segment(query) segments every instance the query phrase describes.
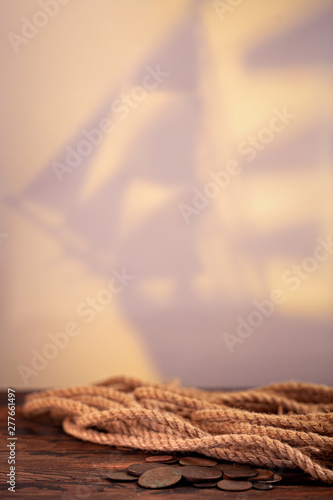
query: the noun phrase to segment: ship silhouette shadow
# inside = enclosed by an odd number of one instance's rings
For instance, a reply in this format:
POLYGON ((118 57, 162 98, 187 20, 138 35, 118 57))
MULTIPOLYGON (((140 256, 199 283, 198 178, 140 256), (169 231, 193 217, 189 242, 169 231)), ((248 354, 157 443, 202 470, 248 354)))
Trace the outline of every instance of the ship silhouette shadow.
MULTIPOLYGON (((200 71, 199 48, 201 23, 199 3, 193 2, 191 12, 162 47, 158 47, 128 78, 134 86, 142 82, 145 67, 158 64, 171 75, 161 84, 159 91, 175 92, 177 99, 164 111, 157 110, 149 123, 133 140, 116 172, 89 199, 82 201, 79 195, 90 169, 94 168, 97 150, 83 160, 81 164, 59 184, 52 168, 53 161, 64 162, 65 153, 63 148, 19 196, 8 199, 8 203, 62 245, 64 259, 80 260, 91 274, 108 279, 112 270, 124 268, 137 278, 118 298, 119 307, 124 318, 137 333, 156 368, 163 378, 179 377, 183 383, 214 387, 242 386, 305 377, 313 382, 320 382, 329 363, 330 352, 322 342, 329 344, 332 323, 325 319, 304 317, 296 314, 276 312, 241 345, 237 346, 233 355, 228 351, 222 337, 223 332, 235 333, 237 316, 247 317, 253 308, 250 299, 238 302, 228 293, 228 281, 212 296, 206 297, 193 286, 194 278, 205 270, 198 249, 202 217, 214 217, 211 206, 187 225, 179 214, 178 205, 199 182, 197 174, 197 146, 200 141, 203 105, 198 83, 200 71), (129 187, 137 178, 153 185, 174 187, 175 196, 150 213, 129 233, 120 237, 123 203, 129 187), (144 291, 143 283, 166 278, 173 282, 172 292, 162 304, 144 291), (61 225, 51 226, 29 209, 31 201, 43 211, 43 206, 62 215, 61 225), (308 362, 307 342, 314 334, 320 338, 312 353, 316 359, 322 358, 322 368, 308 362)), ((232 210, 237 214, 237 225, 231 232, 221 219, 216 225, 230 258, 230 264, 239 288, 251 292, 248 280, 240 271, 240 262, 247 258, 260 282, 262 298, 269 297, 270 287, 267 271, 272 255, 297 261, 312 254, 315 239, 320 233, 319 223, 316 219, 299 224, 261 232, 249 226, 242 214, 246 209, 245 203, 230 191, 224 195, 230 197, 232 210)), ((290 168, 298 172, 300 165, 309 166, 309 148, 297 148, 306 137, 316 139, 317 124, 310 124, 289 143, 285 142, 268 149, 244 172, 244 179, 265 168, 265 172, 290 169, 289 153, 298 159, 290 168)), ((288 31, 276 42, 263 40, 260 46, 250 48, 244 62, 250 72, 272 64, 271 57, 281 66, 292 64, 290 47, 294 34, 288 31)), ((67 145, 75 148, 82 135, 80 131, 97 127, 101 119, 108 116, 111 102, 120 96, 122 81, 94 114, 77 131, 67 145)), ((296 25, 297 44, 307 39, 308 28, 305 23, 303 29, 296 25)), ((313 62, 311 51, 308 61, 302 54, 301 62, 313 62)))

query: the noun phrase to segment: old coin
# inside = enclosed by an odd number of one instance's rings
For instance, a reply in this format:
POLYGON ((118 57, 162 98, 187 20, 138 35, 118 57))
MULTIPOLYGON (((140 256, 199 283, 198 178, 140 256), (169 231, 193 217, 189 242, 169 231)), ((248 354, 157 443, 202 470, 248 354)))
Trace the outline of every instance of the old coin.
MULTIPOLYGON (((275 474, 274 475, 274 476, 268 479, 262 480, 263 481, 258 481, 259 484, 259 482, 270 483, 274 483, 278 482, 282 480, 282 476, 275 474)), ((255 481, 256 481, 256 477, 250 480, 255 481)))
POLYGON ((199 466, 213 466, 217 465, 217 461, 207 458, 194 457, 188 456, 190 457, 183 457, 179 459, 179 463, 184 466, 188 465, 188 466, 192 465, 199 466))
POLYGON ((157 489, 169 487, 174 485, 180 481, 182 476, 179 468, 176 468, 161 466, 158 468, 154 468, 143 473, 140 477, 138 481, 139 485, 145 488, 157 489))
POLYGON ((267 483, 261 483, 257 482, 259 483, 253 483, 252 487, 255 489, 260 490, 270 490, 274 488, 275 487, 271 484, 267 483))
POLYGON ((112 480, 110 481, 126 482, 130 482, 135 481, 138 479, 132 475, 128 474, 125 470, 121 471, 113 471, 108 474, 107 479, 112 480))
POLYGON ((243 491, 248 490, 252 488, 252 483, 248 481, 239 481, 235 480, 223 479, 217 483, 217 487, 222 490, 229 491, 243 491))
POLYGON ((265 480, 272 478, 273 478, 274 474, 272 471, 265 469, 255 469, 256 472, 257 470, 257 475, 250 480, 254 481, 258 481, 265 480))
POLYGON ((220 464, 219 464, 215 467, 222 471, 224 476, 228 479, 248 479, 252 478, 257 475, 257 471, 245 465, 220 464))
POLYGON ((226 464, 223 464, 219 463, 217 464, 214 466, 213 466, 214 468, 219 470, 223 472, 223 466, 224 468, 226 464))
POLYGON ((190 465, 188 466, 184 466, 178 469, 181 473, 184 478, 189 482, 193 483, 206 482, 210 482, 222 478, 222 472, 215 468, 195 466, 190 465))
POLYGON ((157 462, 161 463, 165 463, 174 462, 178 460, 174 457, 170 455, 152 455, 154 456, 149 456, 146 458, 146 462, 151 463, 157 462))
POLYGON ((134 476, 140 476, 145 472, 154 468, 158 468, 161 467, 161 464, 155 463, 150 463, 144 462, 146 463, 141 463, 131 464, 131 465, 127 467, 126 472, 134 476))
POLYGON ((217 486, 217 482, 203 482, 201 483, 192 483, 192 484, 194 487, 203 489, 208 488, 213 488, 217 486))

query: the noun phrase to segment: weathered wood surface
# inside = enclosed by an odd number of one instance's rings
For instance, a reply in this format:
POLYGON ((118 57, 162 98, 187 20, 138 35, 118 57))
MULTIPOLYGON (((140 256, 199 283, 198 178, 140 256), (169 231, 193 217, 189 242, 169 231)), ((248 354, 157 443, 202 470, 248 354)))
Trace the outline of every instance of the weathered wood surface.
POLYGON ((142 499, 166 499, 171 497, 179 500, 202 499, 212 500, 223 499, 246 500, 263 498, 290 500, 295 499, 310 500, 317 499, 333 500, 333 487, 312 480, 302 473, 283 471, 283 481, 275 486, 275 490, 267 491, 250 490, 243 492, 224 492, 217 489, 207 489, 203 490, 187 486, 179 486, 165 490, 146 490, 134 483, 125 484, 112 483, 105 478, 110 468, 124 468, 130 464, 144 461, 147 454, 141 451, 123 451, 108 447, 80 441, 65 434, 61 428, 46 418, 35 420, 23 418, 21 406, 24 397, 23 393, 16 393, 17 400, 16 409, 16 493, 8 492, 7 475, 9 471, 7 441, 7 393, 3 391, 0 395, 0 426, 1 434, 0 469, 1 473, 0 498, 30 499, 28 498, 55 498, 63 500, 98 500, 112 498, 119 500, 142 499))

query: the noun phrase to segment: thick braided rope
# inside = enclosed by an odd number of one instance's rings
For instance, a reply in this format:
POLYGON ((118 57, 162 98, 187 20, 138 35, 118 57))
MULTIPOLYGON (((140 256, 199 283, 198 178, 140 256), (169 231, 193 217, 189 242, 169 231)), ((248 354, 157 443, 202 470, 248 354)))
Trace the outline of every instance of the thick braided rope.
POLYGON ((47 413, 53 417, 61 419, 65 432, 80 439, 101 444, 167 452, 196 452, 219 459, 262 466, 293 468, 298 468, 308 473, 314 478, 329 483, 333 483, 332 457, 333 445, 333 388, 312 384, 305 384, 294 382, 275 384, 252 390, 227 392, 202 390, 180 387, 176 381, 166 384, 146 384, 134 378, 114 377, 96 385, 51 390, 28 395, 24 407, 26 417, 47 413))

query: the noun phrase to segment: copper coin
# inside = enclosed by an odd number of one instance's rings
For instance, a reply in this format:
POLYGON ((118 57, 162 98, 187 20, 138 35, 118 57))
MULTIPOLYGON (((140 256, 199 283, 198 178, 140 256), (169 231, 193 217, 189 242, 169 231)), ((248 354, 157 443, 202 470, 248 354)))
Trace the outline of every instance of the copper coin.
POLYGON ((257 471, 257 475, 250 480, 254 481, 258 481, 265 480, 272 478, 273 478, 274 474, 272 471, 265 469, 254 469, 257 471))
POLYGON ((217 487, 222 490, 229 491, 243 491, 248 490, 252 488, 252 483, 248 481, 239 481, 235 480, 223 479, 217 483, 217 487))
POLYGON ((224 468, 226 464, 221 464, 220 463, 216 464, 215 466, 213 466, 214 468, 223 472, 223 466, 224 468))
POLYGON ((213 466, 217 465, 217 461, 208 458, 192 457, 188 456, 190 457, 183 457, 179 459, 179 463, 184 466, 188 465, 203 466, 213 466))
POLYGON ((134 476, 140 476, 145 472, 154 468, 158 468, 161 467, 161 464, 155 463, 137 463, 135 464, 131 464, 131 465, 127 467, 126 472, 134 476))
POLYGON ((179 470, 184 478, 189 482, 194 483, 205 482, 209 482, 213 481, 222 477, 222 472, 214 468, 207 467, 193 466, 182 466, 179 470))
POLYGON ((138 481, 139 485, 145 488, 155 489, 159 489, 168 487, 174 485, 180 481, 182 477, 180 469, 169 467, 165 467, 161 466, 158 468, 154 468, 143 473, 140 477, 138 481))
POLYGON ((146 462, 152 463, 156 462, 163 463, 167 463, 176 461, 178 460, 174 457, 170 455, 154 455, 146 458, 146 462))
POLYGON ((129 474, 125 471, 113 471, 108 474, 107 479, 112 480, 110 481, 126 482, 130 482, 135 481, 138 479, 132 475, 129 474))
POLYGON ((274 489, 274 486, 272 484, 266 483, 261 483, 257 482, 259 483, 253 483, 252 487, 255 489, 260 490, 269 490, 274 489))
POLYGON ((213 488, 217 486, 217 482, 203 482, 201 483, 192 483, 192 484, 194 487, 203 489, 208 488, 213 488))
MULTIPOLYGON (((282 476, 275 474, 273 474, 275 475, 271 478, 265 480, 259 481, 258 482, 270 483, 274 483, 278 482, 282 480, 282 476)), ((256 481, 256 478, 253 478, 253 481, 256 481)))
POLYGON ((223 473, 224 477, 228 479, 248 479, 253 477, 257 475, 257 471, 245 465, 220 464, 219 463, 218 467, 223 473))

